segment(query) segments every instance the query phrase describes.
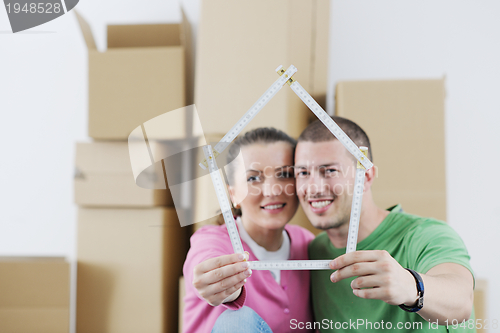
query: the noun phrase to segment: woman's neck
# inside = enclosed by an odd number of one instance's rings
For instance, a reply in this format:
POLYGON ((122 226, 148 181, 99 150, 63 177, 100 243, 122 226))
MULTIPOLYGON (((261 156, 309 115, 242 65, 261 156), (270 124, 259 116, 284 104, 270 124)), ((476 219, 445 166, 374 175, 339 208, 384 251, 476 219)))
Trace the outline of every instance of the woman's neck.
POLYGON ((283 233, 284 227, 277 229, 270 229, 264 228, 256 224, 249 221, 242 216, 241 215, 241 219, 243 226, 250 237, 260 246, 264 248, 268 251, 276 251, 280 249, 283 242, 283 233))

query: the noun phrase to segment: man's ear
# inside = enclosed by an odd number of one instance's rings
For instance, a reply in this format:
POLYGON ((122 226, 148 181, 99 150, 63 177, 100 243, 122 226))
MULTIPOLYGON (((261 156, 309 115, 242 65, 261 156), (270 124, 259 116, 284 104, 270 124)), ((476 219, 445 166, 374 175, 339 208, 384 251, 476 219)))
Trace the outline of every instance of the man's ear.
POLYGON ((378 177, 378 168, 375 164, 373 167, 368 170, 365 174, 364 191, 365 192, 371 189, 371 187, 375 178, 378 177))

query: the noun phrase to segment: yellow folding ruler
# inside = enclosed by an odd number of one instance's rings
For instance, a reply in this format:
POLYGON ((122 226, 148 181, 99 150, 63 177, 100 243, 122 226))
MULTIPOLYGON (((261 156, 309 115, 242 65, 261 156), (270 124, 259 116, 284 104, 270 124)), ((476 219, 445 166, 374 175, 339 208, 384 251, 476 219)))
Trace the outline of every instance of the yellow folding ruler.
MULTIPOLYGON (((230 238, 235 253, 244 253, 242 243, 232 214, 230 202, 225 191, 225 185, 221 177, 215 160, 220 153, 226 149, 229 145, 245 127, 287 82, 291 88, 318 118, 358 161, 356 173, 347 244, 346 250, 347 254, 356 250, 365 175, 366 171, 373 167, 372 163, 367 157, 367 148, 357 146, 298 82, 291 77, 298 71, 292 64, 286 71, 280 66, 276 70, 280 76, 271 86, 241 118, 213 149, 210 145, 203 147, 205 158, 199 165, 204 169, 208 169, 210 173, 217 197, 230 238)), ((318 270, 329 269, 329 260, 276 260, 272 261, 250 261, 250 268, 257 270, 268 270, 272 269, 285 270, 318 270)))

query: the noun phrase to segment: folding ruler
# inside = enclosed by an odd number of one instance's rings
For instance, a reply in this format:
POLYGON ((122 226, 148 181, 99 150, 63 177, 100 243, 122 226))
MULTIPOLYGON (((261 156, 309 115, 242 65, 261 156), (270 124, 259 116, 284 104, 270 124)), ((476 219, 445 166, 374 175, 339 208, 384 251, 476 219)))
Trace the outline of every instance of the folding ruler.
MULTIPOLYGON (((220 153, 227 148, 232 141, 287 82, 298 96, 330 131, 358 161, 356 172, 354 189, 346 251, 348 253, 356 250, 365 174, 374 165, 367 157, 367 148, 357 146, 297 81, 291 78, 298 70, 292 65, 285 71, 281 65, 276 70, 280 76, 271 86, 228 132, 214 148, 209 145, 203 147, 205 158, 199 165, 204 169, 208 168, 216 193, 233 248, 235 253, 244 253, 241 241, 231 210, 231 205, 226 193, 224 183, 221 177, 215 160, 220 153)), ((267 270, 271 269, 288 270, 322 270, 329 269, 330 260, 290 260, 284 261, 277 260, 273 261, 250 261, 250 268, 256 270, 267 270)))

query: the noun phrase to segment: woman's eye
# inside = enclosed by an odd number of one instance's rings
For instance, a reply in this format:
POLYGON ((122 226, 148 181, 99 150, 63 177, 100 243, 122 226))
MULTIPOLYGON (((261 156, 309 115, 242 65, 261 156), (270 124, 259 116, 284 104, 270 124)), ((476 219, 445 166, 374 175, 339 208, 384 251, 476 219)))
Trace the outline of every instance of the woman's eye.
POLYGON ((257 182, 261 181, 261 177, 259 176, 251 176, 247 178, 247 182, 257 182))

